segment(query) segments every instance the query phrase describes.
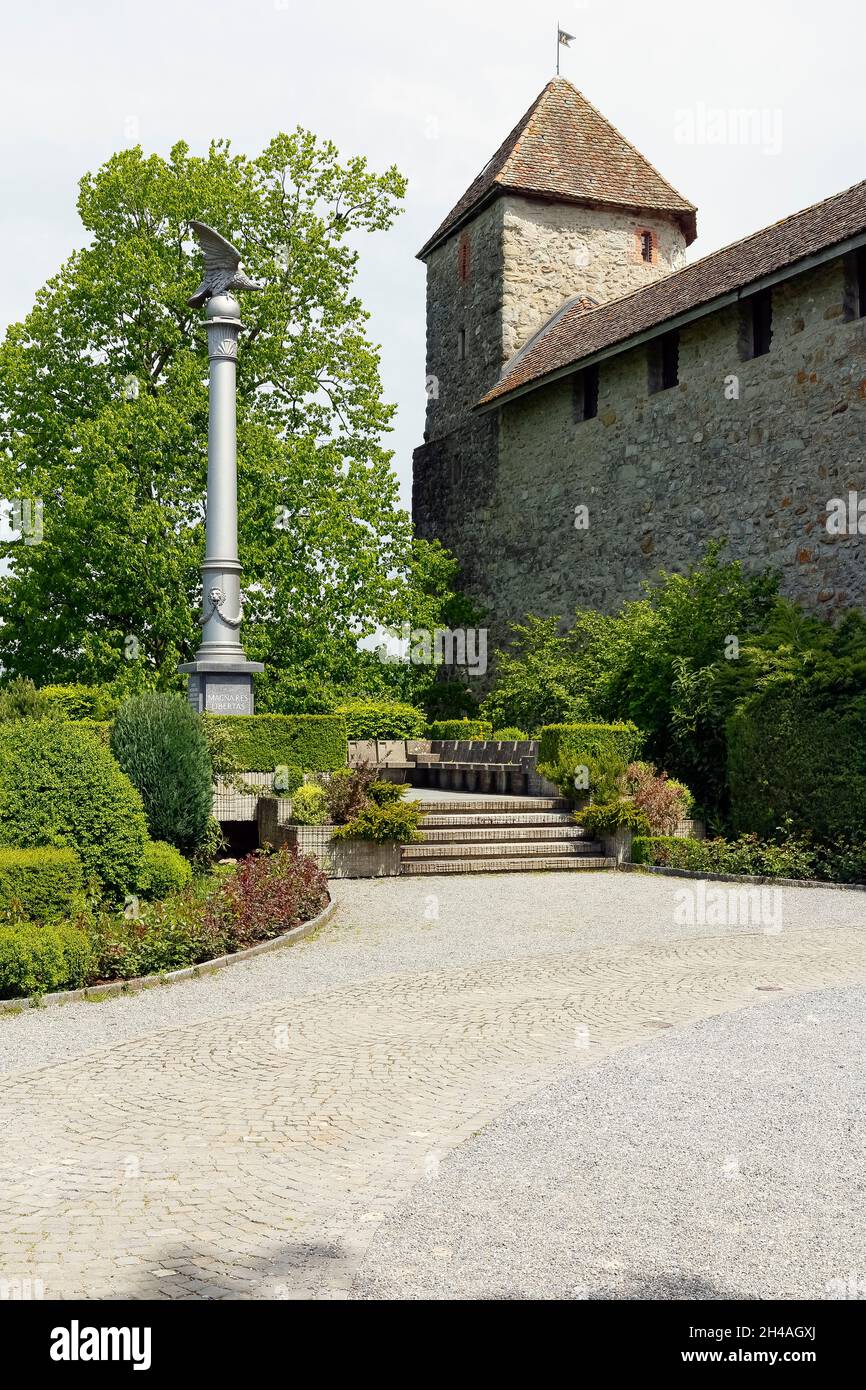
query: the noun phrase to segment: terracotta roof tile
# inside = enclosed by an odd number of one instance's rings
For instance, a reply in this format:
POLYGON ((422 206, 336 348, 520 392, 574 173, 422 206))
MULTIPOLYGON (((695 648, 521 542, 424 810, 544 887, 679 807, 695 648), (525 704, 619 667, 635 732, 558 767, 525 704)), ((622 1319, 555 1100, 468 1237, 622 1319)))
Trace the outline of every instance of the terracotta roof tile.
POLYGON ((568 201, 674 213, 681 219, 688 242, 695 240, 696 207, 683 198, 571 83, 560 76, 550 81, 419 253, 420 259, 464 221, 469 214, 490 197, 510 190, 568 201))
POLYGON ((594 354, 654 328, 675 317, 726 294, 742 290, 750 284, 866 230, 866 181, 782 220, 631 293, 596 308, 587 309, 581 296, 567 302, 506 366, 499 381, 477 404, 487 405, 530 383, 542 383, 547 377, 594 354))

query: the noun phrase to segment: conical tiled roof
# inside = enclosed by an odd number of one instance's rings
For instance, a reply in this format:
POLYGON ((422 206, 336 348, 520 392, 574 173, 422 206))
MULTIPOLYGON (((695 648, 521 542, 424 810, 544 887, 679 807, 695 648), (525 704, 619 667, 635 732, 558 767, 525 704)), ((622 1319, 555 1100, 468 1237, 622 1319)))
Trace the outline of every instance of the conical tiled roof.
POLYGON ((500 192, 513 191, 572 202, 581 202, 671 213, 681 219, 688 244, 696 236, 696 211, 569 81, 559 76, 551 80, 419 253, 422 258, 482 204, 500 192))

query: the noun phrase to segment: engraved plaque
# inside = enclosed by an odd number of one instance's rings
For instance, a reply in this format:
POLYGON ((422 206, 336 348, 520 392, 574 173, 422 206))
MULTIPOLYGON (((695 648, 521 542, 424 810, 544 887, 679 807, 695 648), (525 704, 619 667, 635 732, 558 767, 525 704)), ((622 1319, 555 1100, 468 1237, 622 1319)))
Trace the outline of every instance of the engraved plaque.
POLYGON ((220 715, 249 715, 253 713, 253 702, 252 679, 250 675, 243 673, 235 675, 228 673, 215 673, 201 676, 205 685, 204 708, 207 712, 220 715))

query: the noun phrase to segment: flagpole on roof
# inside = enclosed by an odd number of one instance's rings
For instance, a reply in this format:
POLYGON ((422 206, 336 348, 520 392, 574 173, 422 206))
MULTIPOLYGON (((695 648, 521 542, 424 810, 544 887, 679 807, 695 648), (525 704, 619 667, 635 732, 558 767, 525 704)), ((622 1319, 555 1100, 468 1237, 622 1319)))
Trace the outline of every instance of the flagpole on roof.
POLYGON ((560 75, 560 49, 561 45, 560 40, 560 29, 558 19, 557 20, 557 32, 556 55, 556 75, 560 75))

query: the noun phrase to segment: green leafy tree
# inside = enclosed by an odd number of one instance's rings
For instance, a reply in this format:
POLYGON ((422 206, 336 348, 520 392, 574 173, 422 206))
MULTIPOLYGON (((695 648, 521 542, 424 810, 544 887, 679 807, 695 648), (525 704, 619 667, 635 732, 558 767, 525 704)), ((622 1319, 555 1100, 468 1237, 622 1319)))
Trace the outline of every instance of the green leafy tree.
POLYGON ((81 180, 78 207, 88 240, 42 288, 24 322, 11 326, 0 349, 0 483, 6 497, 41 506, 39 544, 34 530, 4 547, 10 568, 0 581, 0 657, 7 672, 43 681, 117 682, 128 689, 173 684, 176 663, 191 658, 200 638, 195 616, 204 543, 208 362, 200 315, 185 304, 199 280, 200 257, 187 223, 197 217, 219 228, 242 248, 246 268, 267 288, 244 298, 245 333, 238 368, 239 503, 248 655, 266 662, 268 681, 309 685, 299 674, 316 670, 324 701, 333 685, 358 684, 358 638, 406 619, 420 565, 441 570, 442 560, 411 539, 411 520, 397 506, 396 482, 382 441, 394 411, 382 398, 377 348, 367 339, 367 314, 353 289, 360 236, 390 227, 406 184, 395 168, 374 174, 360 157, 341 161, 334 146, 300 130, 276 136, 255 158, 239 154, 219 140, 200 158, 179 142, 167 159, 127 149, 81 180))

